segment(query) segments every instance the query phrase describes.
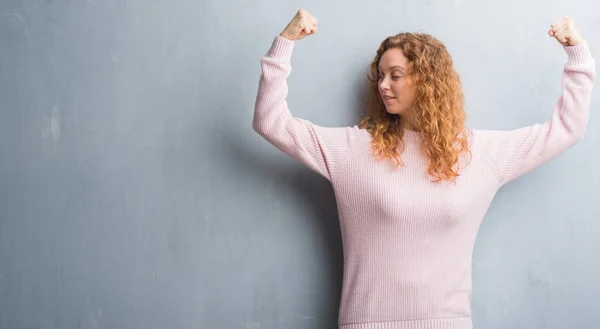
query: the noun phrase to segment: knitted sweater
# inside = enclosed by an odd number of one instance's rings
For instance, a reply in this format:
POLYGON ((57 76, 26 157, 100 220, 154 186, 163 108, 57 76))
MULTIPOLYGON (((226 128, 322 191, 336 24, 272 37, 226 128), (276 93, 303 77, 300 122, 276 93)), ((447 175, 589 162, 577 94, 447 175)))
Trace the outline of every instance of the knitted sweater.
POLYGON ((483 218, 493 198, 500 187, 550 160, 571 147, 583 138, 586 128, 595 72, 595 62, 586 43, 563 47, 568 57, 562 76, 562 94, 558 97, 551 120, 508 131, 497 131, 468 128, 471 162, 462 168, 456 182, 434 183, 427 173, 428 160, 420 147, 421 134, 407 130, 403 138, 405 148, 401 155, 406 166, 394 168, 391 160, 376 160, 372 154, 370 134, 357 126, 345 127, 324 127, 294 116, 289 111, 287 101, 288 90, 287 79, 291 71, 290 63, 294 42, 276 35, 269 50, 261 59, 262 72, 254 110, 253 129, 274 146, 330 181, 335 192, 342 237, 344 265, 342 292, 338 323, 341 329, 471 329, 472 254, 477 233, 483 218))

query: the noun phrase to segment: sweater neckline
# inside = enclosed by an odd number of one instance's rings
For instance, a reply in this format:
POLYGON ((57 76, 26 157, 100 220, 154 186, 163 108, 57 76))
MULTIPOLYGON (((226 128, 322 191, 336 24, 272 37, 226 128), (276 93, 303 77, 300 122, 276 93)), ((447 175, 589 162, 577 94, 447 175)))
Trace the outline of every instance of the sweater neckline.
POLYGON ((403 131, 404 136, 410 137, 412 138, 419 137, 421 136, 421 132, 413 130, 405 129, 403 131))

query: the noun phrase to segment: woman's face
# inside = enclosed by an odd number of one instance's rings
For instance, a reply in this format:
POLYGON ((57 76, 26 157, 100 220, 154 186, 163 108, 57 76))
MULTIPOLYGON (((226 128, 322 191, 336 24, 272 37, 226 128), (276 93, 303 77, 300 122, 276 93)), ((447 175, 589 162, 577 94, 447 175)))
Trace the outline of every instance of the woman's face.
POLYGON ((407 115, 415 99, 415 92, 414 88, 410 82, 409 76, 407 71, 408 61, 401 49, 397 48, 392 48, 385 51, 381 58, 379 66, 379 80, 378 85, 380 94, 385 105, 387 112, 392 114, 407 115))

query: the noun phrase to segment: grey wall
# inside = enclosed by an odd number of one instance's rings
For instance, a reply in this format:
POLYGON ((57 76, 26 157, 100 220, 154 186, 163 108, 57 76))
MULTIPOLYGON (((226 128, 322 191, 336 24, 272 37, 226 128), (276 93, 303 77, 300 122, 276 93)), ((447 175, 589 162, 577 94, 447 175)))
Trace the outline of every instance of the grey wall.
MULTIPOLYGON (((268 1, 2 0, 0 7, 0 328, 188 328, 217 329, 335 328, 342 273, 342 251, 333 191, 325 180, 283 155, 252 131, 251 120, 260 71, 259 59, 301 5, 319 19, 319 34, 297 43, 292 61, 289 103, 294 114, 322 125, 337 126, 357 123, 361 109, 366 69, 379 44, 387 36, 405 30, 429 32, 440 38, 449 47, 464 82, 470 125, 488 129, 510 129, 548 119, 560 91, 560 75, 566 56, 558 44, 546 34, 549 24, 564 15, 573 15, 596 56, 600 58, 600 3, 594 0, 420 1, 355 1, 301 2, 268 1)), ((600 228, 600 133, 599 96, 595 92, 587 139, 555 160, 501 189, 484 222, 475 248, 473 308, 475 328, 597 328, 600 321, 600 260, 598 256, 600 228)))

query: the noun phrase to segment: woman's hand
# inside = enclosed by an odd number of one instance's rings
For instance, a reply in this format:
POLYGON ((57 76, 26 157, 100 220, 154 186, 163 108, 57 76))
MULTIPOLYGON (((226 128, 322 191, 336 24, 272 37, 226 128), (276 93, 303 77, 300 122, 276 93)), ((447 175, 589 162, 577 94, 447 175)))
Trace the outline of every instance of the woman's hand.
POLYGON ((567 16, 568 17, 564 17, 552 24, 548 34, 556 39, 561 45, 566 46, 575 46, 583 42, 584 40, 576 27, 573 19, 567 16))
POLYGON ((308 36, 309 35, 317 33, 318 30, 316 26, 318 20, 304 9, 300 8, 299 10, 280 35, 280 36, 293 41, 300 40, 308 36))

